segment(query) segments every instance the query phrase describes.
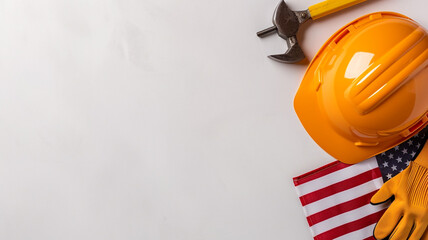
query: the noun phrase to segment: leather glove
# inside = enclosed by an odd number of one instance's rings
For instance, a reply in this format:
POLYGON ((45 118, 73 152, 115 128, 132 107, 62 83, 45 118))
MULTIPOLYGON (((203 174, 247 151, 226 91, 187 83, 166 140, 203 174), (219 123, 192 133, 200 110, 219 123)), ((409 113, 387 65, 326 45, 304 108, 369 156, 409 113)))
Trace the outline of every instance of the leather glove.
POLYGON ((428 223, 428 144, 425 144, 423 149, 414 162, 410 163, 409 167, 385 183, 380 189, 371 199, 371 204, 379 204, 387 201, 393 199, 392 203, 383 215, 377 224, 374 230, 374 236, 376 239, 407 240, 428 240, 428 234, 425 233, 428 223))

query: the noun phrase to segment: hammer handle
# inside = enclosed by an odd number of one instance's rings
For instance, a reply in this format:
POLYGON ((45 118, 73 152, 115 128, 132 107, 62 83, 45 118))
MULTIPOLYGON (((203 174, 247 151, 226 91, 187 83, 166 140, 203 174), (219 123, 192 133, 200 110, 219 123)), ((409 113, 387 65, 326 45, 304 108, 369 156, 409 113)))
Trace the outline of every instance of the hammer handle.
POLYGON ((360 3, 365 1, 367 0, 327 0, 311 6, 308 9, 311 15, 311 18, 315 20, 316 19, 320 18, 327 15, 360 3))

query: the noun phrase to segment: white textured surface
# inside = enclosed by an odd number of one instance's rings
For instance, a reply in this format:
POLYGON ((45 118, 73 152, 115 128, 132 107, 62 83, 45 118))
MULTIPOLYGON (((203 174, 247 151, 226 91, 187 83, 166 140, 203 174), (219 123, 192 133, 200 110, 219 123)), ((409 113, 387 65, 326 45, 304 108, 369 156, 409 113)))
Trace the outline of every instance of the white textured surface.
MULTIPOLYGON (((243 240, 312 239, 290 178, 332 161, 307 135, 297 119, 292 106, 293 97, 306 67, 280 64, 266 58, 267 54, 285 51, 284 42, 276 37, 257 39, 255 32, 270 25, 271 16, 278 1, 236 0, 197 1, 113 0, 108 1, 94 0, 0 0, 0 239, 15 240, 93 239, 196 240, 243 240)), ((311 58, 324 41, 342 25, 365 13, 382 10, 400 11, 428 27, 427 0, 369 0, 365 4, 307 25, 304 29, 302 44, 307 55, 311 58)), ((314 0, 296 1, 288 1, 291 8, 298 10, 318 2, 314 0)))

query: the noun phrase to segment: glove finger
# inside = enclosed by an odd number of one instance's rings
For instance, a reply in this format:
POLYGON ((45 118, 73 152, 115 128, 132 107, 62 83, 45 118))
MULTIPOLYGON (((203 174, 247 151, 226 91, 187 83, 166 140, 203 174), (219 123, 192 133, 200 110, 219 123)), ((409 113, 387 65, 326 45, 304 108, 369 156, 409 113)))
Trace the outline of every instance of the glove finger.
POLYGON ((374 237, 377 239, 383 239, 389 236, 393 231, 399 222, 402 217, 402 212, 400 208, 395 207, 394 201, 393 203, 387 210, 376 225, 374 231, 374 237))
POLYGON ((409 236, 413 227, 414 222, 412 219, 408 219, 410 218, 406 216, 402 218, 396 227, 391 237, 390 236, 390 240, 399 240, 408 239, 409 236))
POLYGON ((425 231, 425 232, 422 237, 421 240, 428 240, 428 231, 425 231))
POLYGON ((416 226, 413 231, 409 239, 407 240, 420 240, 420 239, 424 240, 428 240, 428 231, 426 231, 427 229, 427 224, 416 224, 416 226), (423 238, 422 235, 425 233, 423 232, 426 232, 423 238))
POLYGON ((370 201, 371 204, 376 205, 385 202, 392 197, 394 193, 393 192, 394 187, 399 183, 402 174, 400 173, 382 185, 382 186, 372 197, 370 201))
POLYGON ((387 201, 394 196, 390 188, 382 186, 372 197, 370 201, 371 204, 373 205, 377 205, 383 203, 387 201))

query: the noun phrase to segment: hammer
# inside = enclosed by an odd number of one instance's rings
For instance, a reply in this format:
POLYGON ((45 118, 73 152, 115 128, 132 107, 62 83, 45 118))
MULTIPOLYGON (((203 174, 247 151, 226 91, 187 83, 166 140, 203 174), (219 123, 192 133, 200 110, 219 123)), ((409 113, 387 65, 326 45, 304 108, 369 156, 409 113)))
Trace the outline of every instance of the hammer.
POLYGON ((327 0, 309 7, 308 9, 301 11, 291 11, 283 0, 281 1, 276 8, 273 15, 273 26, 264 30, 257 32, 257 36, 262 38, 276 32, 281 38, 285 39, 288 47, 288 49, 284 54, 270 55, 269 58, 284 63, 297 63, 305 59, 305 56, 301 48, 298 43, 296 36, 299 29, 300 25, 310 19, 314 20, 335 12, 357 4, 367 0, 327 0))

